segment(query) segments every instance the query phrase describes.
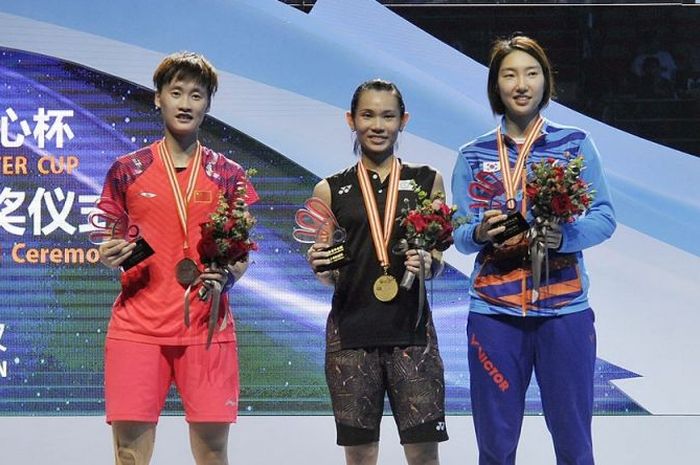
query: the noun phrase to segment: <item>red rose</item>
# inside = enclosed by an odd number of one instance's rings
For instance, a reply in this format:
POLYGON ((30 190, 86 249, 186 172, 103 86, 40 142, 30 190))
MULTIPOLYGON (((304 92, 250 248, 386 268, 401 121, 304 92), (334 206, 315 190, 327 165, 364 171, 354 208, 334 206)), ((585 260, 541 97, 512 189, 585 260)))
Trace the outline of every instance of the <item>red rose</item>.
POLYGON ((427 225, 426 221, 421 214, 415 211, 411 211, 407 217, 407 222, 413 226, 417 233, 422 233, 425 229, 427 225))
POLYGON ((589 206, 590 202, 590 198, 587 194, 583 194, 580 198, 581 204, 587 209, 589 206))
POLYGON ((224 231, 230 231, 234 230, 237 224, 237 219, 234 217, 229 217, 226 221, 223 226, 224 231))
POLYGON ((552 199, 552 209, 557 216, 565 216, 569 214, 572 210, 573 205, 569 197, 565 195, 555 195, 552 199))
POLYGON ((451 236, 454 228, 453 227, 451 223, 447 222, 442 226, 441 231, 438 237, 439 241, 443 242, 449 239, 451 242, 451 236))
POLYGON ((197 249, 203 262, 210 262, 214 260, 218 256, 219 250, 217 244, 213 237, 208 235, 203 235, 201 239, 198 244, 197 249))
POLYGON ((564 169, 560 166, 555 166, 554 169, 555 179, 556 177, 557 181, 562 181, 564 178, 565 174, 564 169))
POLYGON ((229 262, 233 262, 244 254, 247 253, 247 249, 243 243, 239 241, 232 239, 226 239, 225 242, 226 249, 225 250, 225 260, 229 262))
POLYGON ((440 216, 433 213, 434 214, 428 214, 422 215, 423 220, 426 224, 426 227, 429 227, 432 223, 439 222, 441 218, 440 216))
POLYGON ((442 215, 442 216, 447 217, 451 214, 451 209, 447 204, 443 203, 440 206, 439 210, 435 210, 438 212, 442 215))
POLYGON ((539 192, 539 190, 535 185, 529 184, 526 187, 526 193, 528 197, 528 198, 532 199, 536 197, 539 192))

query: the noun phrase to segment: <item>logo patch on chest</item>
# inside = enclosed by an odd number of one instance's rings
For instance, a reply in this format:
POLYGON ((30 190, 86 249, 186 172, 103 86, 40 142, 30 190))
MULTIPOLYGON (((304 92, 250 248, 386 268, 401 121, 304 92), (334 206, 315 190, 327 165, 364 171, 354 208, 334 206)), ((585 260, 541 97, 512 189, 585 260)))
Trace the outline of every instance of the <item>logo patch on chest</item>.
POLYGON ((398 190, 401 191, 414 191, 415 182, 416 181, 408 179, 410 180, 400 180, 399 183, 398 190))

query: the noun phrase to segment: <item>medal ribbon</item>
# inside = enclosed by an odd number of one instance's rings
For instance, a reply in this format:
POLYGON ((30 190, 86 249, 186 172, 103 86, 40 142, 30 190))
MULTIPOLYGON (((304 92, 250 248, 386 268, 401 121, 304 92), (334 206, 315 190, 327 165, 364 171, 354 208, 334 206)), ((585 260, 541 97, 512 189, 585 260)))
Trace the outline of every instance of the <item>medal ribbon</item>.
POLYGON ((510 210, 515 210, 515 197, 520 180, 524 172, 524 168, 532 146, 540 131, 544 124, 543 118, 538 115, 537 119, 527 132, 525 140, 520 149, 518 155, 514 169, 511 171, 510 163, 506 147, 503 139, 500 124, 497 129, 497 145, 500 165, 506 197, 506 207, 510 210))
POLYGON ((165 167, 168 178, 176 203, 177 211, 184 237, 184 249, 188 249, 188 229, 187 225, 188 207, 195 189, 195 185, 201 163, 201 145, 197 141, 195 155, 192 161, 192 167, 184 197, 177 179, 176 170, 172 158, 168 150, 164 139, 159 145, 159 155, 165 167))
MULTIPOLYGON (((528 305, 527 304, 527 273, 523 272, 521 278, 521 313, 523 317, 527 316, 528 305)), ((523 200, 521 204, 521 214, 525 217, 527 213, 527 196, 523 195, 523 200)), ((526 181, 524 175, 521 179, 521 187, 524 193, 526 186, 526 181)))
MULTIPOLYGON (((509 210, 514 211, 516 206, 515 197, 518 185, 524 190, 525 188, 525 165, 532 146, 544 124, 543 118, 539 114, 534 123, 527 132, 525 139, 519 150, 515 166, 513 172, 510 168, 510 163, 506 147, 503 138, 500 124, 497 129, 497 143, 500 166, 506 198, 506 206, 509 210)), ((521 311, 523 317, 527 315, 527 274, 522 272, 521 283, 521 311)), ((524 197, 521 207, 521 212, 524 217, 527 211, 526 198, 524 197)))
POLYGON ((389 183, 384 215, 383 227, 379 216, 379 212, 371 183, 362 160, 358 161, 357 174, 366 212, 368 216, 368 220, 377 258, 386 272, 390 264, 388 250, 389 242, 393 229, 398 201, 398 189, 401 167, 400 161, 394 159, 389 177, 389 183))

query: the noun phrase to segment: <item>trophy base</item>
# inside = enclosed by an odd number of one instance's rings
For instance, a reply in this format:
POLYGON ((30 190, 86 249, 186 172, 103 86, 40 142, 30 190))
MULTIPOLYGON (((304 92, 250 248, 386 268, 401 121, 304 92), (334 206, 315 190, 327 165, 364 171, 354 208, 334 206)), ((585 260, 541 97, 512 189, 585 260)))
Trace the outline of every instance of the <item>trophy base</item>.
POLYGON ((154 254, 154 252, 150 245, 142 238, 137 238, 134 242, 137 246, 133 249, 132 253, 121 265, 122 270, 125 271, 133 267, 147 258, 154 254))
POLYGON ((341 242, 321 250, 330 252, 328 259, 330 260, 330 264, 317 267, 315 271, 322 272, 340 268, 350 263, 351 259, 345 247, 345 243, 341 242))
POLYGON ((505 226, 505 231, 494 236, 495 242, 502 243, 511 238, 525 231, 529 230, 530 226, 520 212, 516 212, 508 215, 506 219, 501 222, 495 224, 494 227, 505 226))

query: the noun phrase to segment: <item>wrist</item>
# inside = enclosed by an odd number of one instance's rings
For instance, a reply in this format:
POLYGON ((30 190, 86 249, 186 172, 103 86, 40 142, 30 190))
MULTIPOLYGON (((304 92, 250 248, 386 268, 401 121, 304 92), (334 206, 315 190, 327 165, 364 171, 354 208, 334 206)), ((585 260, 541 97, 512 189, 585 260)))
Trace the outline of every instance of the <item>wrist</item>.
POLYGON ((480 246, 487 245, 485 244, 489 241, 487 239, 483 239, 480 237, 481 235, 482 224, 478 224, 474 229, 472 233, 472 239, 474 243, 480 246))
POLYGON ((338 268, 333 270, 319 271, 314 271, 316 278, 323 283, 330 285, 334 285, 337 283, 339 276, 339 272, 338 268))

